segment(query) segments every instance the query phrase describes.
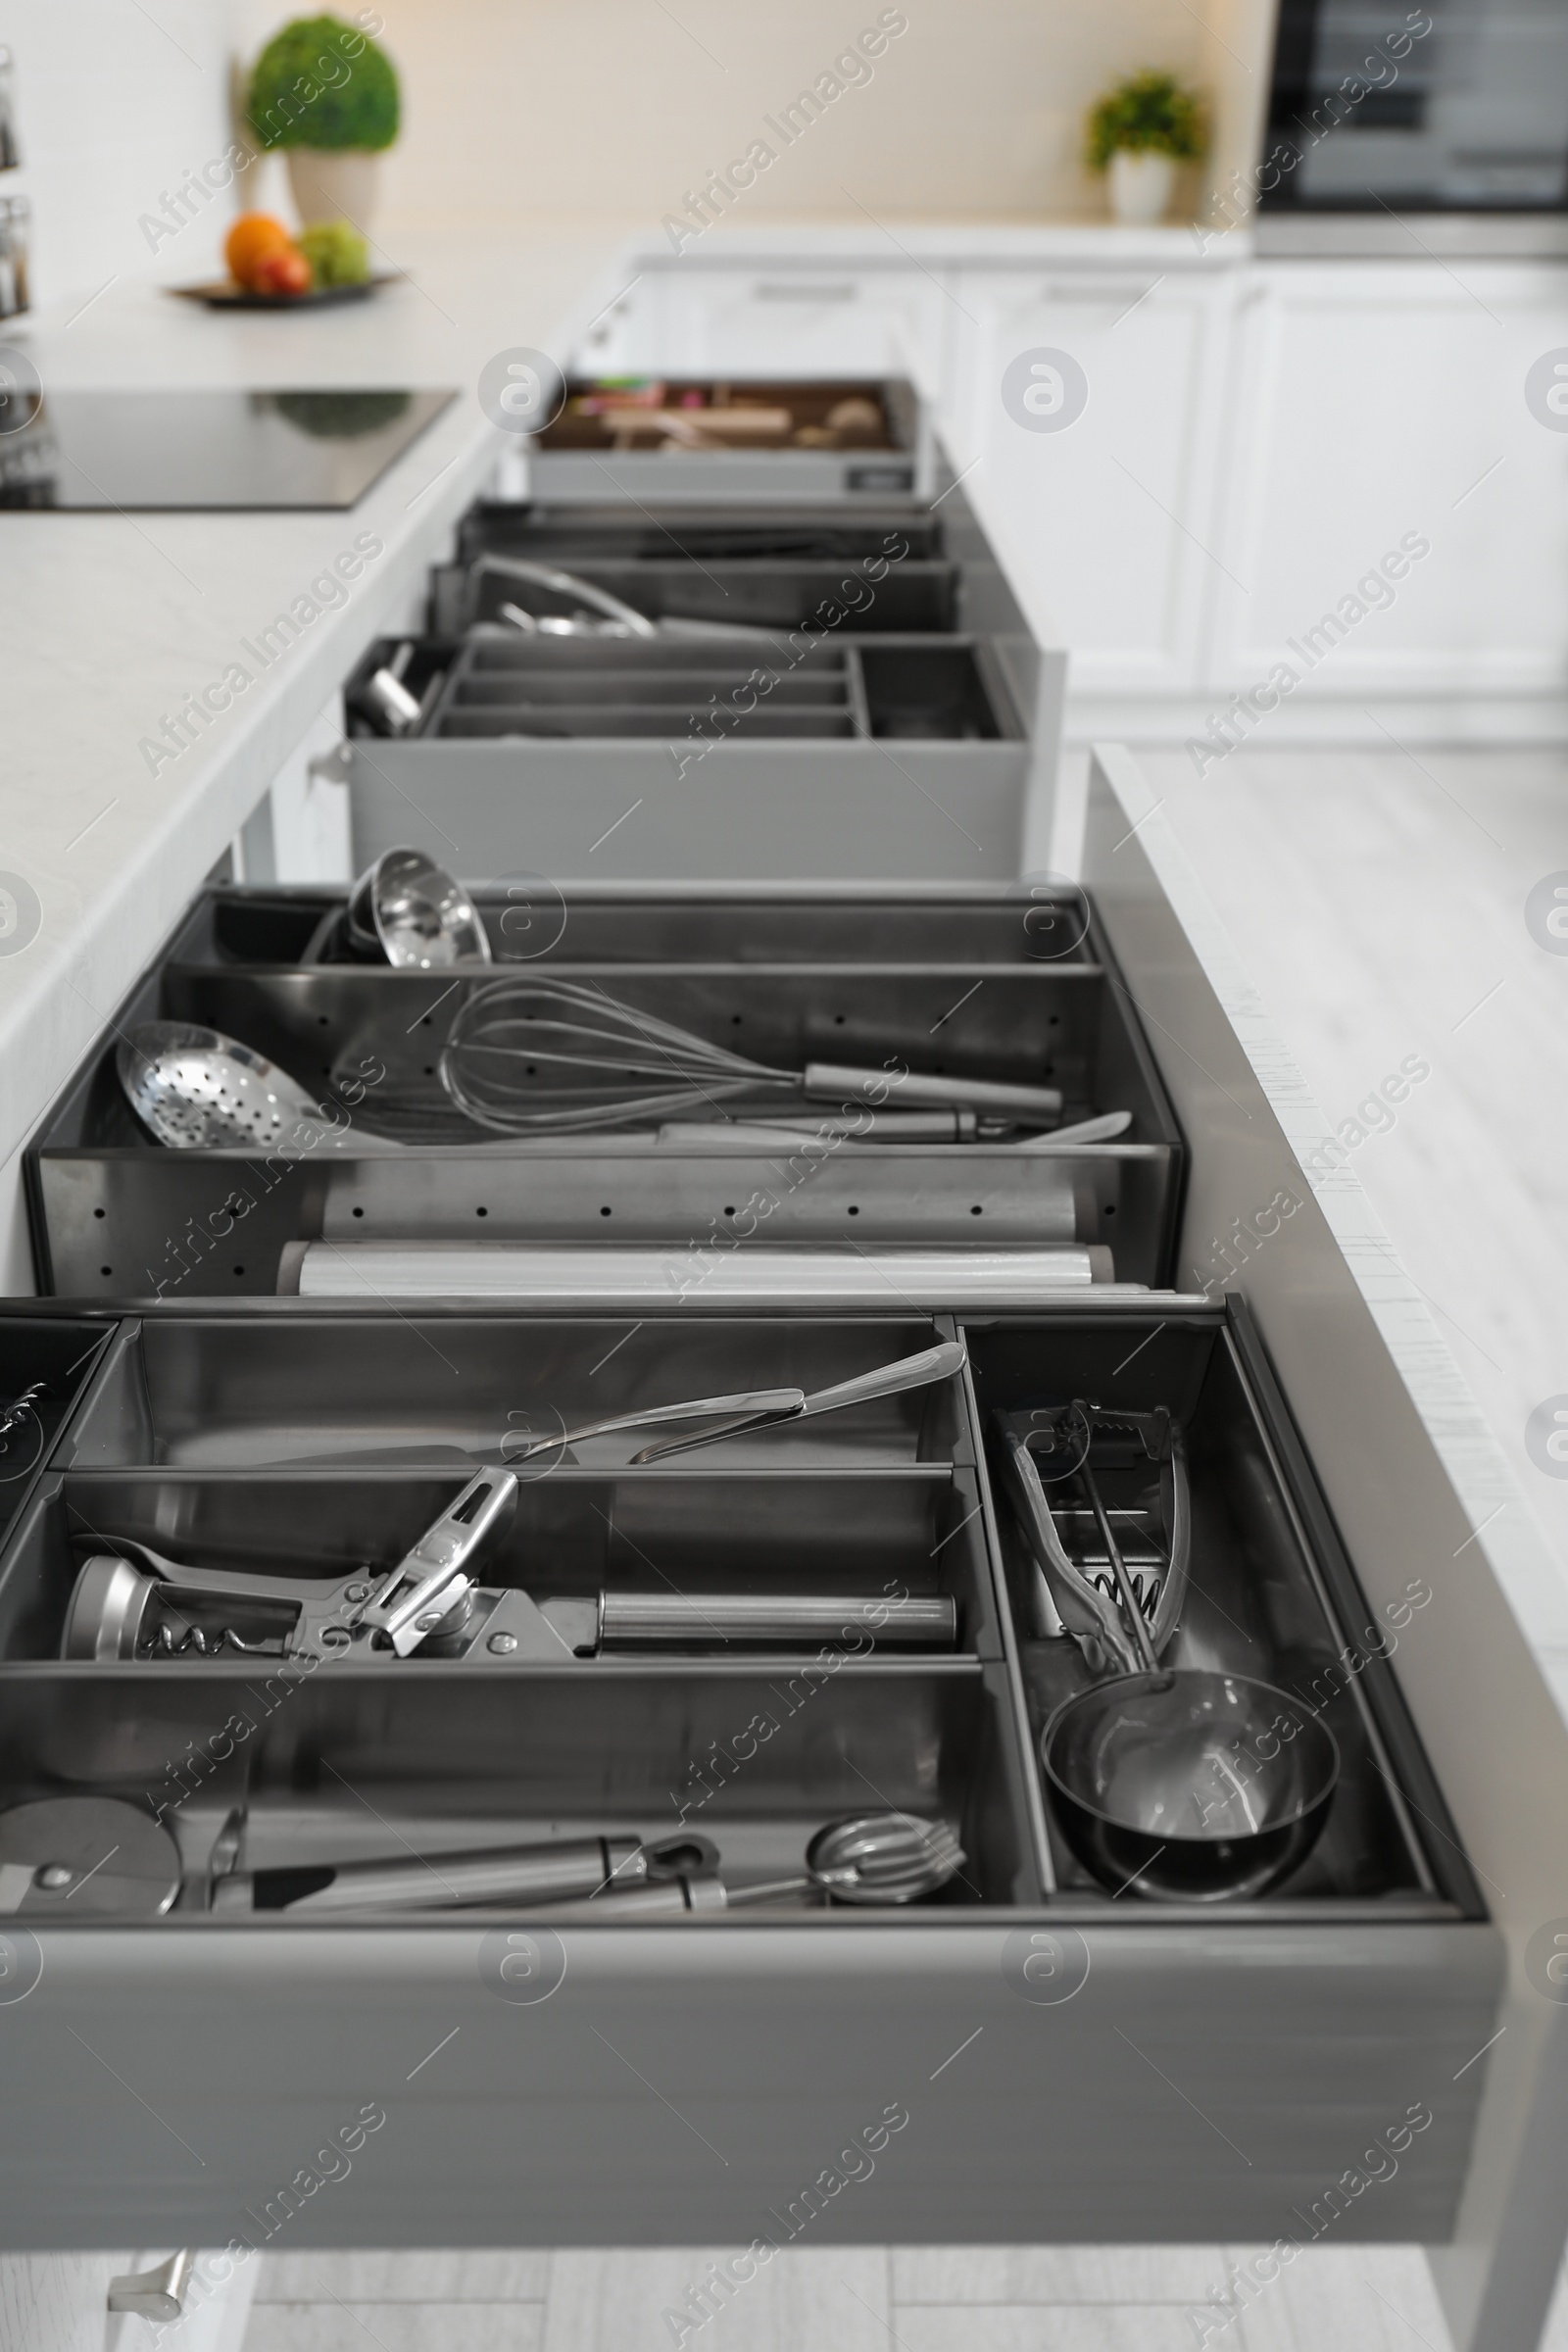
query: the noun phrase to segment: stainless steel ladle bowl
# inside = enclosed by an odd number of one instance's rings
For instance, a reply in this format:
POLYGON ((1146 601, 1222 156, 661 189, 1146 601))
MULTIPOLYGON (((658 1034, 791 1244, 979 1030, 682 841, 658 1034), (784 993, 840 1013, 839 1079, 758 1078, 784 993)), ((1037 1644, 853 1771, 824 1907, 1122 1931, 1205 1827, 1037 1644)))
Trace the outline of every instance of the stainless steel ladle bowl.
POLYGON ((416 849, 396 847, 384 852, 358 881, 348 903, 348 944, 356 955, 403 969, 430 970, 460 964, 488 964, 492 959, 486 928, 470 897, 448 872, 416 849))
POLYGON ((175 1150, 239 1150, 283 1156, 321 1151, 387 1152, 397 1147, 351 1124, 339 1107, 315 1101, 293 1077, 254 1050, 219 1031, 188 1023, 157 1021, 141 1024, 116 1048, 116 1071, 133 1110, 161 1145, 175 1150))

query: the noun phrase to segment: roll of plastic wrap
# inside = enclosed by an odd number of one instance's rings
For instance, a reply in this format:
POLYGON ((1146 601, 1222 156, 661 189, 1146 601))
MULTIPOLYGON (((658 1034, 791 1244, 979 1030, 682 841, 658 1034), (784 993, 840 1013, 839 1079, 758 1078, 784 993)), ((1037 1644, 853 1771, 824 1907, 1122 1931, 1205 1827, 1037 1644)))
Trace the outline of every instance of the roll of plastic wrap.
POLYGON ((1030 1304, 1115 1280, 1110 1250, 1102 1247, 997 1250, 892 1249, 874 1251, 757 1248, 585 1248, 410 1243, 288 1245, 280 1265, 278 1290, 318 1298, 501 1298, 531 1301, 637 1301, 685 1307, 823 1304, 887 1308, 905 1305, 971 1310, 1030 1304))

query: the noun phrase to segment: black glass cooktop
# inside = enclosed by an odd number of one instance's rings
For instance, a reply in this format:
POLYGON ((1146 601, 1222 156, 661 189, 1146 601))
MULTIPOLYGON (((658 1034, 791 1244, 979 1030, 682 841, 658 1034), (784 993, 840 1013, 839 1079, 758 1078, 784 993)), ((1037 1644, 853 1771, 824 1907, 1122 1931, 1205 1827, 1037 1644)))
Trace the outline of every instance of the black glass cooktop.
MULTIPOLYGON (((451 390, 305 389, 293 390, 45 391, 27 398, 25 419, 0 432, 0 507, 72 510, 170 511, 324 510, 350 508, 457 395, 451 390)), ((15 391, 6 411, 15 414, 15 391)))

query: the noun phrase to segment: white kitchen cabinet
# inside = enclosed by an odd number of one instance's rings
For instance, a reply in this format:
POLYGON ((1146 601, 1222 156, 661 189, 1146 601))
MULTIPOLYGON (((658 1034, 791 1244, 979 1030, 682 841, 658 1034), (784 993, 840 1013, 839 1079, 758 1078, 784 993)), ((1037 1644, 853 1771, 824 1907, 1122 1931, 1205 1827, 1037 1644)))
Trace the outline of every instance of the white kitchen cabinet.
POLYGON ((1071 655, 1071 692, 1178 695, 1189 689, 1200 662, 1203 624, 1218 572, 1212 533, 1217 465, 1227 434, 1223 381, 1232 295, 1231 271, 1146 269, 1114 271, 970 269, 959 272, 955 355, 943 430, 959 466, 976 461, 987 518, 1009 560, 1024 568, 1056 617, 1071 655), (1062 429, 1035 430, 1018 421, 1004 403, 1003 378, 1010 363, 1032 350, 1066 352, 1087 378, 1087 406, 1062 429))
POLYGON ((951 302, 942 266, 927 271, 903 264, 885 269, 766 261, 746 268, 709 264, 692 254, 649 270, 626 297, 620 315, 591 329, 581 355, 595 366, 690 373, 816 376, 905 374, 934 392, 941 367, 951 302))
POLYGON ((1219 555, 1212 665, 1203 682, 1227 694, 1252 685, 1284 659, 1302 676, 1291 702, 1391 695, 1503 698, 1561 695, 1568 671, 1568 432, 1547 428, 1526 405, 1526 374, 1542 356, 1568 345, 1568 270, 1538 265, 1416 260, 1407 263, 1264 263, 1250 270, 1240 302, 1237 373, 1228 409, 1224 508, 1214 526, 1219 555), (1357 597, 1357 585, 1400 543, 1430 544, 1396 584, 1357 597), (1302 637, 1336 612, 1345 631, 1302 637))
POLYGON ((260 2265, 255 2259, 235 2265, 221 2252, 199 2253, 183 2295, 178 2322, 161 2321, 108 2308, 111 2280, 118 2276, 148 2274, 168 2257, 163 2253, 94 2251, 15 2253, 0 2256, 0 2352, 153 2352, 176 2326, 178 2352, 240 2352, 260 2265))

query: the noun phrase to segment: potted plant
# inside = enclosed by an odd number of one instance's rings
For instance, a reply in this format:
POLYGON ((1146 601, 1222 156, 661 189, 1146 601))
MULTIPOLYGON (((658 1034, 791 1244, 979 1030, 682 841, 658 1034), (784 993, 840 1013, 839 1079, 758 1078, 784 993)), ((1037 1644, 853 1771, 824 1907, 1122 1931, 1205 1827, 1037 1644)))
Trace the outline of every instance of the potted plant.
POLYGON ((1108 172, 1111 213, 1124 223, 1159 220, 1169 204, 1177 162, 1198 157, 1205 146, 1201 102, 1168 74, 1148 70, 1122 81, 1104 95, 1091 111, 1088 121, 1087 159, 1091 171, 1108 172))
POLYGON ((265 46, 253 71, 246 110, 249 126, 265 152, 284 151, 295 204, 305 224, 344 219, 362 227, 373 205, 380 152, 392 144, 399 129, 399 89, 396 72, 382 49, 355 24, 324 15, 291 21, 265 46))

